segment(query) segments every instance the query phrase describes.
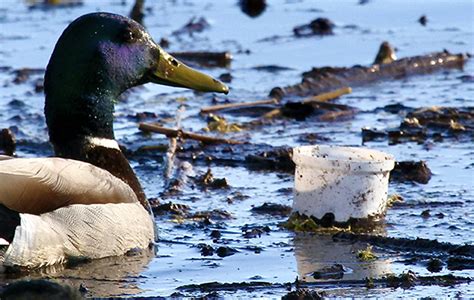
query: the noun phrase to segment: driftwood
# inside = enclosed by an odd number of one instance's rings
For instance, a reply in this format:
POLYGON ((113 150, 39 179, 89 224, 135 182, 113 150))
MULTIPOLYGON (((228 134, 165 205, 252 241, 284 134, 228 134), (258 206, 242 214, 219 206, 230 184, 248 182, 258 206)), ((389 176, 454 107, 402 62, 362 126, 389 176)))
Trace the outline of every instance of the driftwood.
POLYGON ((276 87, 271 90, 270 97, 280 99, 291 96, 305 97, 312 94, 318 94, 343 87, 348 86, 354 87, 374 82, 385 79, 396 78, 402 78, 412 75, 425 74, 444 69, 453 68, 462 68, 468 58, 463 54, 452 54, 445 51, 426 55, 410 57, 399 59, 390 63, 365 66, 357 65, 349 68, 343 67, 329 67, 315 68, 303 74, 302 82, 298 84, 284 87, 276 87))
POLYGON ((230 139, 218 138, 210 136, 203 135, 190 132, 163 127, 159 125, 155 124, 139 123, 139 129, 143 131, 152 132, 163 134, 169 137, 179 137, 187 139, 191 139, 199 141, 208 144, 216 143, 229 144, 242 144, 245 142, 230 139))

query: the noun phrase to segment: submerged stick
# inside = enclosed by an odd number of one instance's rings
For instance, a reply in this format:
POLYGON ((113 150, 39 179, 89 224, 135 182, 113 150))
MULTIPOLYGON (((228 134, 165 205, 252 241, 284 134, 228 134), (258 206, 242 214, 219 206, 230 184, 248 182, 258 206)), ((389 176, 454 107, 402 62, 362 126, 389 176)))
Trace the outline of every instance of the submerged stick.
POLYGON ((343 95, 352 93, 352 88, 350 87, 344 87, 328 92, 324 93, 304 99, 302 102, 304 104, 309 104, 315 102, 327 102, 331 100, 335 99, 343 95))
POLYGON ((219 138, 198 134, 181 130, 179 130, 163 127, 157 124, 139 123, 139 129, 143 131, 148 131, 163 134, 169 137, 179 137, 191 139, 199 141, 205 143, 214 143, 235 144, 244 144, 245 142, 229 139, 219 138))
POLYGON ((269 99, 250 102, 228 103, 205 107, 201 109, 201 113, 206 114, 204 113, 209 113, 221 110, 233 108, 253 107, 254 106, 270 104, 278 104, 278 100, 274 98, 269 99))

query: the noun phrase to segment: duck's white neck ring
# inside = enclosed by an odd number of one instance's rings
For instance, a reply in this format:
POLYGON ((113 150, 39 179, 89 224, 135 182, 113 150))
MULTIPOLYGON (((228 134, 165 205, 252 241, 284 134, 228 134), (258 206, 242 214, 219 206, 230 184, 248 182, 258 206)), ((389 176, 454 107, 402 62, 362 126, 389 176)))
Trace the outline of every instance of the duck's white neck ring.
POLYGON ((107 148, 112 149, 120 150, 120 148, 116 140, 112 139, 103 138, 95 137, 87 137, 86 140, 89 145, 93 147, 94 147, 98 146, 107 148))

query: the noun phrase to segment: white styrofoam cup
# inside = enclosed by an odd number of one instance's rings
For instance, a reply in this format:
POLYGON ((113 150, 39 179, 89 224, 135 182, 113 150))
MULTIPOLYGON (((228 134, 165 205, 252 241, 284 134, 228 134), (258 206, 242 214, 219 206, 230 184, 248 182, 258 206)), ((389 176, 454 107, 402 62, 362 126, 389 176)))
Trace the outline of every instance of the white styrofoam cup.
POLYGON ((343 147, 323 145, 297 147, 293 149, 293 160, 296 165, 293 210, 301 214, 321 219, 328 213, 333 213, 336 222, 345 222, 352 218, 366 218, 383 214, 386 209, 389 173, 393 169, 395 161, 393 156, 379 151, 360 147, 343 147))

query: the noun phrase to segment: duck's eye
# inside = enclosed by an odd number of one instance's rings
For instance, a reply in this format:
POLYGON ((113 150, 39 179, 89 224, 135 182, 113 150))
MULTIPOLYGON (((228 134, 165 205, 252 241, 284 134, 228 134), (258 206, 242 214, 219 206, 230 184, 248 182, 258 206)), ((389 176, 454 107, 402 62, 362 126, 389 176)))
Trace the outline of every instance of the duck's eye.
POLYGON ((121 35, 121 40, 126 43, 132 43, 141 38, 141 33, 138 31, 127 29, 128 30, 124 30, 121 35))

